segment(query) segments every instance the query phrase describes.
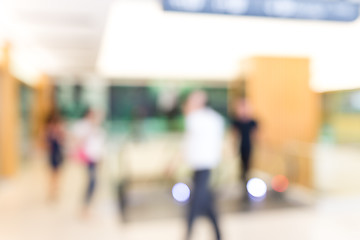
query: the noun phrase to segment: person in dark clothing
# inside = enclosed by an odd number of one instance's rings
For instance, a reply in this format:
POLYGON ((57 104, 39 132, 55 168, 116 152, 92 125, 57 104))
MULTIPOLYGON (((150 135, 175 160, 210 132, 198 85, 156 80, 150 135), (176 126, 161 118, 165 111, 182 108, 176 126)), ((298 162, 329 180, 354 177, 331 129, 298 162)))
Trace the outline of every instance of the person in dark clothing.
POLYGON ((257 121, 252 118, 251 110, 249 104, 246 99, 241 99, 236 102, 234 110, 234 119, 232 120, 232 124, 233 130, 237 144, 238 153, 239 153, 241 161, 241 179, 245 184, 248 180, 248 173, 250 169, 254 136, 258 127, 257 121))
POLYGON ((57 191, 58 187, 59 170, 63 162, 63 148, 64 134, 63 125, 61 117, 58 113, 54 111, 49 116, 46 123, 46 138, 48 154, 49 163, 51 170, 51 178, 50 195, 50 199, 56 198, 57 191))

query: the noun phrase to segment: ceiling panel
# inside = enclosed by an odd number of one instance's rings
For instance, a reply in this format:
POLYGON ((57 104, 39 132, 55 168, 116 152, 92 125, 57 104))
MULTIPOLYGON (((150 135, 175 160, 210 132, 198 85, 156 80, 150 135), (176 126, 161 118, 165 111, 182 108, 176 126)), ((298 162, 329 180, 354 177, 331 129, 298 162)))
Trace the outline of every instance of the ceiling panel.
MULTIPOLYGON (((0 34, 5 36, 13 43, 13 47, 16 51, 14 57, 21 57, 26 55, 28 60, 36 64, 31 65, 39 71, 57 75, 69 71, 82 73, 85 65, 86 71, 94 71, 96 59, 98 52, 109 8, 113 0, 0 0, 0 13, 7 12, 0 20, 0 26, 3 30, 0 34), (48 61, 57 64, 53 64, 49 67, 48 61), (36 54, 37 50, 42 53, 36 54)), ((23 61, 14 61, 17 62, 25 62, 23 61)))

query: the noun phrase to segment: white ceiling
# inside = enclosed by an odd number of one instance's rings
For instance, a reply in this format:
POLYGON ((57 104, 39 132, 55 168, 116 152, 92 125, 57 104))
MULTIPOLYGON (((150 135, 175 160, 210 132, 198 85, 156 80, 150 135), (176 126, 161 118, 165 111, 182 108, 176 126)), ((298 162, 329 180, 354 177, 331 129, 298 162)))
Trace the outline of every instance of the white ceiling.
POLYGON ((27 74, 32 71, 41 71, 53 74, 74 74, 94 71, 97 56, 104 27, 106 23, 107 13, 111 3, 114 0, 0 0, 0 37, 9 39, 13 45, 14 51, 14 59, 18 73, 27 74))
POLYGON ((42 72, 57 75, 75 75, 98 71, 108 77, 137 78, 220 79, 232 79, 241 66, 240 61, 248 56, 259 55, 309 56, 312 60, 312 86, 319 91, 360 87, 360 71, 357 65, 360 60, 360 20, 353 23, 330 23, 306 21, 276 20, 256 18, 216 16, 175 13, 164 13, 161 8, 160 0, 118 0, 110 12, 107 26, 108 11, 113 0, 0 0, 0 39, 6 37, 12 41, 14 48, 14 63, 16 73, 25 79, 42 72), (102 42, 105 24, 107 28, 102 42))
POLYGON ((232 80, 241 69, 241 60, 253 56, 260 55, 306 57, 311 58, 311 86, 318 91, 325 91, 341 89, 360 88, 360 69, 357 65, 360 61, 360 20, 349 23, 313 21, 268 19, 262 18, 191 14, 167 12, 163 11, 159 0, 122 0, 115 3, 111 11, 98 61, 98 71, 106 76, 113 77, 152 79, 181 79, 232 80))

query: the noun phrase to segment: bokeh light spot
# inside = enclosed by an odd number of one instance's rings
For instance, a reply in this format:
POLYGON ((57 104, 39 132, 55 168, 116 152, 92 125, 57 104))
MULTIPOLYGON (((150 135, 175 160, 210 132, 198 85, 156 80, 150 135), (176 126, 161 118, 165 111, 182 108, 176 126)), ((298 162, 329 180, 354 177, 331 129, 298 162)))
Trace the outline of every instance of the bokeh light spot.
POLYGON ((190 189, 186 184, 182 183, 178 183, 173 186, 172 191, 173 198, 177 201, 181 203, 184 203, 188 201, 190 197, 190 189))
POLYGON ((278 175, 273 178, 271 183, 272 187, 273 190, 277 192, 284 192, 288 189, 289 183, 289 181, 287 177, 282 175, 278 175))
POLYGON ((266 183, 262 180, 258 178, 253 178, 249 180, 247 184, 247 190, 250 195, 255 198, 261 198, 265 197, 267 191, 267 187, 266 183))

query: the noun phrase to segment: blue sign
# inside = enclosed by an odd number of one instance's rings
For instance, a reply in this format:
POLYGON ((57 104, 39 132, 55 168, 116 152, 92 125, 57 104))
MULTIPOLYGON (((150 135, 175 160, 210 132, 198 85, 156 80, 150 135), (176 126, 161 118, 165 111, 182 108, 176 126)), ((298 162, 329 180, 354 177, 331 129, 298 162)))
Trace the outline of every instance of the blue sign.
POLYGON ((357 4, 345 1, 305 0, 163 0, 163 6, 164 10, 169 11, 196 13, 219 14, 247 16, 269 17, 274 18, 303 19, 313 20, 336 21, 350 22, 356 20, 359 15, 359 5, 357 4))

